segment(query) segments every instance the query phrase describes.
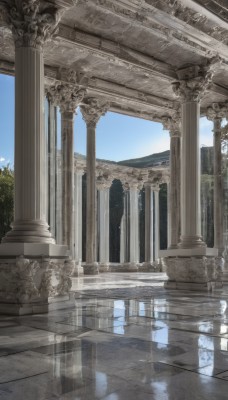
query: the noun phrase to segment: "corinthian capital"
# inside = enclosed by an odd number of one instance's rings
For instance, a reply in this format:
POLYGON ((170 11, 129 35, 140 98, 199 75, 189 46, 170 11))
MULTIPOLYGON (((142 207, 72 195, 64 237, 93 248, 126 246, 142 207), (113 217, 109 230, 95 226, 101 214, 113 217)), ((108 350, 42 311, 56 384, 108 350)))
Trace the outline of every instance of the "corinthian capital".
POLYGON ((209 108, 208 106, 207 111, 206 115, 209 120, 213 121, 218 120, 222 120, 222 118, 225 118, 228 114, 228 103, 213 103, 209 108))
POLYGON ((86 90, 77 84, 76 72, 72 70, 65 70, 65 69, 61 71, 60 77, 64 79, 64 82, 57 82, 51 86, 46 89, 46 94, 50 102, 55 105, 60 107, 60 111, 63 112, 68 111, 66 112, 71 112, 75 113, 76 108, 78 107, 83 100, 86 90))
POLYGON ((109 103, 99 100, 95 98, 89 98, 80 106, 83 118, 87 125, 96 125, 102 115, 103 117, 107 111, 109 107, 109 103))
POLYGON ((58 2, 54 3, 49 1, 39 0, 0 0, 0 5, 4 12, 4 15, 7 22, 11 27, 15 42, 16 47, 29 47, 42 48, 43 44, 55 33, 63 11, 64 9, 62 5, 58 5, 58 2))
POLYGON ((172 117, 168 117, 166 116, 162 117, 162 121, 163 127, 164 130, 168 130, 170 134, 170 137, 180 137, 181 135, 181 116, 179 110, 175 112, 175 113, 172 117))
POLYGON ((218 57, 214 57, 206 66, 201 66, 195 65, 184 68, 177 71, 177 76, 180 79, 172 84, 173 90, 176 96, 180 98, 183 101, 195 101, 199 102, 205 91, 211 82, 215 71, 219 66, 221 61, 218 57))

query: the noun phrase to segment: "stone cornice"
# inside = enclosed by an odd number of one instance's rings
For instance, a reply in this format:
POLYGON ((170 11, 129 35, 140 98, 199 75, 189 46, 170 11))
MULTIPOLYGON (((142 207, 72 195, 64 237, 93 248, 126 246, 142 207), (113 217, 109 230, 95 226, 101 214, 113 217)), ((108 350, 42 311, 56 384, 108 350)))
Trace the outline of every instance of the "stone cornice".
POLYGON ((82 113, 83 118, 87 125, 91 125, 96 126, 101 116, 104 116, 107 111, 108 111, 109 107, 109 103, 104 100, 103 100, 96 98, 90 97, 92 98, 86 98, 80 108, 82 113))
POLYGON ((196 65, 190 66, 185 67, 178 70, 177 73, 179 80, 172 83, 173 90, 176 96, 180 98, 183 101, 200 101, 201 98, 209 85, 212 81, 213 76, 216 68, 220 65, 221 60, 217 56, 209 61, 206 66, 200 66, 196 65))
MULTIPOLYGON (((148 29, 159 37, 169 38, 169 41, 175 42, 180 46, 190 49, 200 55, 205 55, 210 51, 214 56, 216 53, 216 47, 220 42, 223 55, 227 60, 227 52, 226 45, 228 38, 228 34, 227 25, 220 20, 215 14, 209 12, 202 14, 202 8, 196 11, 193 6, 198 6, 195 2, 191 1, 189 6, 184 5, 182 0, 136 0, 133 4, 127 0, 123 0, 114 5, 111 0, 96 0, 96 5, 100 7, 108 12, 112 12, 125 19, 129 20, 133 20, 135 24, 143 25, 144 29, 148 29), (143 7, 144 13, 140 12, 143 7), (167 13, 169 16, 169 21, 167 18, 167 13), (178 30, 174 29, 178 25, 178 30), (188 27, 186 30, 186 24, 188 27)), ((79 0, 80 3, 85 0, 79 0)), ((203 4, 205 8, 205 1, 203 4)))

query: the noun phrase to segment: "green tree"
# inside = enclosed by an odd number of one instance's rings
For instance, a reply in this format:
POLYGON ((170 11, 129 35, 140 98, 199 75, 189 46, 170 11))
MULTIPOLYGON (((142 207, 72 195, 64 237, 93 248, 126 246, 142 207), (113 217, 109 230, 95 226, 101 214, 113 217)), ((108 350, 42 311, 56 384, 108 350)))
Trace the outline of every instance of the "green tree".
POLYGON ((9 166, 4 167, 0 168, 0 241, 4 235, 10 230, 10 225, 13 221, 14 201, 14 175, 12 171, 9 166))

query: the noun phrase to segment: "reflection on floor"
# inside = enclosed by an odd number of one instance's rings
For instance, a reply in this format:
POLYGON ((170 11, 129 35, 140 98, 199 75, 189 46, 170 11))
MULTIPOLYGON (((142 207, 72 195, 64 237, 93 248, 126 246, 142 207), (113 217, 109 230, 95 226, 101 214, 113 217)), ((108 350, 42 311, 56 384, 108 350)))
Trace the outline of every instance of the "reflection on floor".
POLYGON ((80 400, 84 399, 123 400, 228 400, 228 293, 227 289, 217 290, 213 294, 181 291, 165 291, 162 286, 162 282, 165 278, 163 274, 119 274, 103 274, 97 277, 74 278, 76 301, 75 308, 52 312, 48 315, 42 315, 19 317, 0 316, 0 400, 39 400, 43 399, 80 400))

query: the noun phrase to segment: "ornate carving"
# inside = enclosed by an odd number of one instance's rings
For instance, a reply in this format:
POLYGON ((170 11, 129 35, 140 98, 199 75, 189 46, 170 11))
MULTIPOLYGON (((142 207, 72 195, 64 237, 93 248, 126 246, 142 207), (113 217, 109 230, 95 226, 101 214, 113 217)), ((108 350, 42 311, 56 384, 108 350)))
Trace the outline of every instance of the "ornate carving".
POLYGON ((173 82, 172 86, 174 91, 175 95, 179 97, 184 101, 200 101, 200 99, 211 82, 216 68, 220 65, 221 61, 218 57, 214 57, 216 58, 211 59, 207 65, 203 66, 199 66, 195 65, 183 68, 177 71, 177 76, 178 74, 179 81, 173 82))
POLYGON ((208 106, 207 111, 206 115, 209 120, 213 121, 217 119, 221 120, 227 116, 228 110, 228 104, 226 103, 213 103, 209 108, 208 106))
POLYGON ((47 300, 47 298, 59 295, 68 294, 71 287, 71 282, 70 275, 72 274, 74 263, 68 260, 64 262, 47 259, 39 260, 32 260, 19 256, 14 262, 12 261, 0 265, 0 299, 2 302, 21 303, 30 301, 34 301, 38 302, 47 300))
POLYGON ((2 6, 5 11, 6 18, 11 27, 15 41, 16 47, 26 46, 39 48, 56 32, 58 24, 60 20, 62 8, 50 2, 38 0, 28 0, 24 1, 18 0, 0 0, 0 6, 2 6))
POLYGON ((76 72, 73 70, 62 69, 60 73, 60 78, 65 81, 57 82, 51 86, 46 89, 46 94, 49 100, 55 105, 60 107, 60 111, 63 112, 67 111, 75 113, 76 108, 80 105, 86 93, 86 89, 82 87, 77 84, 77 79, 76 72))
POLYGON ((96 125, 102 115, 103 117, 108 110, 110 106, 108 102, 102 101, 95 98, 89 98, 80 106, 83 118, 87 125, 96 125))
POLYGON ((168 130, 170 132, 170 136, 173 137, 180 137, 181 135, 181 115, 179 110, 175 112, 175 113, 172 117, 168 117, 166 116, 162 117, 162 121, 163 127, 164 130, 168 130))
POLYGON ((183 282, 196 283, 201 283, 215 281, 218 279, 217 270, 215 264, 215 257, 206 257, 176 257, 175 258, 171 257, 167 257, 164 261, 166 265, 166 271, 168 276, 171 281, 183 282))

